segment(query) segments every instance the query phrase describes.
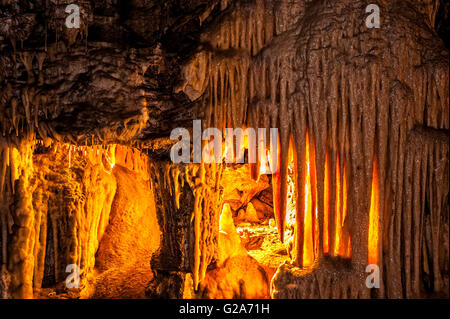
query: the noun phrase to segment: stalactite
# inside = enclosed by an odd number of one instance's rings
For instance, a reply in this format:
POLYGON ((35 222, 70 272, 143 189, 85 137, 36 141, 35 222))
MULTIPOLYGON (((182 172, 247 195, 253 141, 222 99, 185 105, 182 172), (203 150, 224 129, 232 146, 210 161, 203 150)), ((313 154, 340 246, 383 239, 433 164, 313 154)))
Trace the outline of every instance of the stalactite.
MULTIPOLYGON (((403 242, 401 254, 404 259, 399 261, 404 269, 402 276, 405 284, 404 291, 404 297, 413 298, 420 296, 422 287, 420 279, 423 269, 419 260, 423 260, 430 265, 429 274, 433 276, 433 288, 436 293, 442 289, 442 270, 439 265, 444 256, 441 251, 448 251, 448 243, 437 235, 442 233, 442 227, 448 227, 448 218, 443 217, 446 211, 445 204, 448 200, 448 185, 442 182, 448 178, 448 160, 449 156, 447 132, 431 129, 416 128, 408 134, 407 141, 404 177, 399 182, 403 184, 403 195, 405 204, 402 209, 402 220, 399 238, 403 242), (431 248, 424 257, 422 254, 422 247, 431 248), (427 229, 424 225, 429 218, 431 228, 427 229), (423 241, 428 239, 431 243, 427 245, 423 241)), ((393 294, 388 289, 388 295, 393 294)))
POLYGON ((37 58, 39 74, 38 84, 41 86, 43 86, 45 81, 43 70, 43 68, 44 62, 47 57, 47 53, 45 52, 41 52, 37 54, 37 58))
MULTIPOLYGON (((420 189, 408 191, 403 184, 411 173, 411 158, 404 157, 407 136, 415 124, 440 129, 448 129, 448 54, 429 31, 409 20, 396 19, 400 16, 417 17, 417 13, 400 0, 395 3, 383 5, 384 14, 392 17, 380 33, 377 29, 362 33, 364 19, 354 19, 364 9, 362 3, 339 3, 332 7, 319 3, 311 3, 306 12, 301 5, 296 7, 297 20, 283 26, 290 14, 283 9, 271 7, 270 3, 263 4, 275 13, 269 25, 274 28, 272 33, 266 33, 256 27, 252 18, 235 9, 229 17, 224 17, 221 27, 213 27, 202 35, 203 42, 209 43, 215 50, 200 49, 202 59, 194 59, 185 68, 195 73, 185 77, 184 87, 198 87, 197 97, 203 94, 206 125, 220 128, 264 125, 279 128, 280 138, 279 170, 272 175, 275 213, 280 236, 284 236, 286 177, 289 137, 295 141, 297 160, 297 202, 296 265, 302 265, 304 241, 304 182, 306 174, 305 153, 306 129, 310 133, 314 154, 314 200, 319 212, 319 255, 332 254, 348 258, 351 254, 351 263, 356 273, 363 273, 368 262, 375 261, 390 279, 383 283, 378 296, 396 297, 403 294, 401 278, 411 279, 409 271, 401 269, 407 261, 407 269, 419 264, 418 260, 411 261, 402 250, 402 228, 420 227, 418 221, 412 222, 406 217, 411 205, 402 195, 407 190, 409 202, 421 194, 434 194, 428 199, 436 213, 448 209, 435 196, 435 189, 440 182, 433 178, 420 189), (375 235, 370 226, 374 221, 371 207, 379 211, 377 222, 379 239, 369 248, 369 242, 375 235), (237 29, 242 33, 239 41, 232 35, 237 29), (380 46, 392 48, 388 52, 379 50, 380 46), (235 25, 229 24, 227 18, 236 21, 235 25), (340 24, 331 23, 330 15, 340 24), (399 37, 399 29, 407 38, 399 37), (191 65, 198 63, 198 67, 192 70, 191 65), (419 33, 423 35, 420 39, 413 35, 419 33), (196 83, 196 78, 207 79, 196 83)), ((441 282, 438 272, 436 231, 428 244, 437 287, 441 282)), ((362 297, 368 297, 368 291, 361 281, 353 289, 362 297)), ((434 214, 429 221, 434 229, 440 228, 439 213, 434 214)), ((438 164, 430 159, 426 166, 433 170, 438 164)), ((411 275, 418 281, 420 271, 415 268, 411 275)), ((422 204, 421 212, 416 208, 415 215, 419 219, 425 208, 422 204)), ((421 247, 405 245, 419 253, 421 247)), ((251 4, 258 15, 259 3, 251 4)), ((413 232, 416 238, 424 238, 413 232)), ((433 20, 432 9, 429 20, 433 20)))
POLYGON ((379 255, 380 257, 379 244, 380 229, 379 220, 380 206, 379 193, 379 186, 378 169, 376 160, 374 160, 372 181, 371 190, 371 199, 369 217, 369 226, 368 259, 368 263, 379 265, 379 255))
POLYGON ((105 154, 93 147, 87 150, 71 145, 63 145, 55 143, 52 148, 56 151, 35 158, 35 166, 40 168, 34 177, 37 186, 33 196, 33 202, 36 220, 41 222, 36 224, 36 237, 34 275, 34 287, 39 288, 42 283, 44 269, 51 266, 57 283, 67 278, 66 265, 75 264, 80 267, 81 279, 80 283, 83 293, 88 294, 95 264, 95 255, 105 230, 108 225, 109 216, 116 189, 116 180, 111 174, 110 163, 103 161, 105 154), (53 247, 52 246, 54 265, 45 264, 47 228, 51 234, 53 247), (71 157, 71 166, 68 165, 69 153, 71 157), (65 236, 60 234, 70 234, 65 236))
POLYGON ((218 230, 218 221, 219 214, 215 212, 217 205, 220 205, 219 188, 222 171, 221 166, 214 163, 210 165, 202 163, 199 167, 189 169, 186 173, 189 177, 187 180, 190 186, 193 190, 195 200, 194 205, 193 219, 194 227, 194 245, 192 274, 193 273, 194 288, 197 289, 199 284, 205 277, 207 268, 217 253, 215 234, 218 230))
POLYGON ((32 84, 34 81, 34 76, 32 64, 33 56, 30 52, 21 52, 20 51, 19 56, 21 60, 24 65, 28 75, 28 84, 32 84))
POLYGON ((25 87, 22 93, 21 98, 25 113, 25 117, 28 125, 31 124, 30 102, 30 93, 27 87, 25 87))
MULTIPOLYGON (((11 117, 12 124, 13 124, 11 128, 14 128, 17 136, 18 136, 19 132, 18 126, 19 124, 19 118, 17 112, 18 101, 17 98, 13 97, 11 100, 12 118, 11 117)), ((11 132, 11 129, 10 130, 11 132)))

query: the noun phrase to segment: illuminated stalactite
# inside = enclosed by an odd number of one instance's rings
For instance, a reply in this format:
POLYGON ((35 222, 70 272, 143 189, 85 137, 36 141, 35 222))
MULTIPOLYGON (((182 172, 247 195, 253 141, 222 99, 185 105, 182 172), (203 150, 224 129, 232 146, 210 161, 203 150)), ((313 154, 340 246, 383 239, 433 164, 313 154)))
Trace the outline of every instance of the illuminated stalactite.
MULTIPOLYGON (((116 190, 116 182, 111 173, 111 167, 103 162, 103 148, 95 146, 91 147, 77 148, 69 145, 55 144, 48 153, 34 156, 35 167, 39 167, 39 173, 35 178, 39 188, 43 189, 43 196, 33 198, 35 209, 46 208, 46 218, 43 225, 51 233, 52 255, 53 264, 48 264, 44 259, 36 266, 39 270, 38 277, 42 277, 45 270, 53 275, 56 284, 64 280, 68 275, 65 268, 69 265, 74 264, 78 266, 82 273, 80 285, 80 294, 88 294, 95 264, 95 255, 108 223, 112 204, 116 190), (65 236, 60 234, 71 234, 65 236), (69 158, 71 159, 69 168, 69 158)), ((40 236, 40 253, 46 254, 46 236, 40 236)), ((36 283, 37 288, 42 283, 36 283)))
MULTIPOLYGON (((314 179, 315 177, 314 168, 311 163, 315 159, 309 149, 310 142, 308 133, 306 136, 305 161, 306 173, 303 182, 303 187, 301 188, 293 181, 297 180, 295 173, 289 180, 293 185, 290 188, 294 194, 288 194, 288 198, 291 198, 293 201, 289 208, 295 212, 289 212, 288 215, 293 216, 295 220, 302 217, 304 219, 300 222, 296 222, 295 225, 296 237, 303 233, 303 237, 301 240, 303 244, 302 248, 294 247, 297 255, 294 255, 294 260, 296 260, 304 267, 309 267, 313 265, 316 260, 317 254, 316 247, 318 243, 317 238, 317 229, 318 223, 316 190, 314 188, 315 184, 314 179), (298 194, 299 189, 304 189, 303 194, 298 194), (302 200, 303 204, 299 206, 297 200, 302 200), (303 207, 303 212, 296 212, 301 207, 303 207)), ((296 167, 294 163, 298 155, 293 156, 294 152, 293 145, 291 142, 289 160, 290 166, 296 167)))
POLYGON ((329 217, 330 211, 329 212, 330 181, 330 171, 329 152, 326 152, 324 172, 324 198, 323 231, 323 254, 329 254, 330 250, 329 229, 329 217))
MULTIPOLYGON (((298 206, 295 199, 298 186, 294 184, 295 177, 289 175, 287 201, 288 205, 287 220, 288 225, 292 224, 299 215, 303 216, 303 222, 296 225, 296 230, 303 226, 303 238, 302 259, 295 257, 303 267, 308 267, 312 266, 319 256, 319 242, 318 201, 316 174, 312 163, 314 163, 314 156, 309 147, 315 143, 309 141, 309 134, 306 135, 305 162, 306 173, 303 183, 304 194, 297 197, 303 200, 303 204, 304 210, 302 214, 295 213, 298 206)), ((351 258, 351 247, 350 238, 348 232, 344 234, 346 216, 347 214, 347 186, 345 166, 343 174, 340 173, 339 159, 337 158, 335 190, 336 195, 335 210, 335 229, 330 232, 334 238, 334 246, 331 255, 346 258, 351 258)), ((328 225, 329 223, 329 198, 328 200, 330 186, 328 178, 329 174, 328 163, 325 167, 326 171, 324 175, 325 181, 325 193, 324 200, 327 202, 324 205, 325 213, 323 241, 323 251, 325 255, 329 253, 328 225)), ((289 150, 289 167, 294 167, 294 151, 291 143, 289 150)))
POLYGON ((32 156, 34 147, 33 134, 29 134, 22 140, 14 138, 10 140, 1 139, 1 147, 3 155, 2 170, 0 178, 2 189, 1 188, 0 205, 2 240, 2 268, 6 266, 8 272, 11 279, 8 287, 6 287, 10 296, 18 298, 31 298, 33 295, 33 286, 32 282, 33 278, 34 256, 33 251, 35 243, 34 233, 34 229, 36 221, 33 213, 32 194, 28 191, 34 187, 32 182, 33 168, 32 156), (16 203, 13 207, 10 205, 14 202, 16 203))
POLYGON ((340 169, 341 165, 338 156, 336 163, 336 193, 335 216, 335 227, 334 236, 335 234, 333 253, 334 256, 339 256, 348 258, 351 256, 349 244, 350 244, 350 239, 348 235, 348 232, 344 232, 348 205, 347 201, 348 195, 347 178, 346 167, 343 163, 343 171, 341 175, 340 169))
POLYGON ((316 257, 314 248, 317 243, 316 242, 315 233, 317 217, 317 205, 316 199, 312 195, 316 193, 313 189, 314 182, 313 181, 314 175, 312 163, 314 159, 309 149, 310 145, 309 136, 307 132, 306 139, 306 149, 305 156, 306 170, 304 200, 305 204, 304 219, 304 242, 302 266, 305 267, 311 266, 314 262, 316 257))
POLYGON ((380 210, 379 203, 378 170, 375 159, 374 159, 372 178, 371 195, 371 199, 369 217, 369 223, 368 256, 369 257, 368 262, 370 264, 378 264, 379 256, 379 218, 380 210))
POLYGON ((199 169, 194 170, 188 181, 191 186, 194 190, 195 203, 194 204, 194 232, 195 236, 194 253, 194 262, 192 272, 193 274, 194 288, 197 289, 199 284, 205 277, 207 268, 217 253, 214 242, 216 241, 214 233, 218 230, 218 220, 217 207, 220 207, 220 201, 218 189, 220 184, 220 180, 222 171, 222 166, 214 163, 210 165, 201 164, 199 169))
MULTIPOLYGON (((318 210, 318 228, 322 236, 318 236, 318 255, 349 258, 355 273, 363 273, 368 262, 376 260, 389 278, 409 278, 409 267, 403 269, 403 262, 411 263, 401 245, 402 228, 408 228, 410 223, 406 216, 409 204, 402 197, 406 160, 404 155, 406 138, 415 125, 448 130, 448 53, 442 48, 442 43, 421 26, 408 19, 404 21, 397 18, 407 15, 421 20, 406 1, 383 5, 382 11, 391 18, 380 33, 375 29, 360 34, 364 22, 353 18, 364 11, 364 4, 358 1, 351 4, 340 2, 331 7, 318 3, 311 3, 307 10, 301 5, 292 8, 300 18, 282 25, 281 21, 287 22, 287 12, 273 7, 273 33, 263 41, 243 46, 241 42, 231 41, 234 35, 227 26, 213 28, 202 35, 205 42, 211 43, 215 50, 202 48, 184 69, 186 82, 181 88, 196 88, 198 97, 203 94, 203 112, 207 125, 217 127, 278 127, 280 135, 279 169, 272 177, 275 214, 280 235, 283 240, 285 226, 288 164, 289 139, 292 135, 297 155, 297 206, 295 246, 297 251, 294 263, 302 266, 308 223, 308 206, 303 195, 308 193, 308 158, 301 156, 311 144, 306 142, 307 130, 314 145, 314 190, 318 196, 312 196, 318 210), (428 34, 430 41, 421 42, 411 34, 428 34), (393 49, 382 55, 376 49, 381 45, 393 49), (329 24, 328 16, 335 16, 343 24, 329 24), (382 247, 389 257, 384 261, 380 252, 382 247), (419 52, 435 52, 429 56, 419 52), (378 241, 375 235, 378 221, 378 241), (193 64, 197 64, 198 68, 189 68, 193 64), (398 37, 400 31, 406 38, 398 37)), ((393 297, 404 294, 400 279, 392 279, 383 284, 377 295, 393 297)), ((369 293, 362 283, 348 283, 356 293, 367 297, 369 293)), ((248 39, 260 31, 247 27, 248 39)), ((244 20, 251 24, 252 18, 242 14, 244 20)), ((433 20, 433 9, 425 12, 433 20)), ((437 210, 442 214, 445 209, 438 206, 437 210)), ((253 5, 257 10, 262 3, 253 5)), ((430 162, 430 169, 436 165, 430 162)))
MULTIPOLYGON (((2 160, 0 184, 2 188, 0 204, 1 208, 2 250, 2 268, 6 267, 7 275, 10 279, 6 291, 7 295, 18 298, 31 298, 40 291, 44 278, 44 271, 53 273, 55 284, 67 278, 66 265, 77 264, 81 270, 81 296, 88 297, 95 285, 93 278, 97 249, 104 233, 109 224, 109 217, 116 191, 116 184, 113 169, 118 165, 145 180, 149 180, 148 157, 137 150, 118 145, 75 146, 67 144, 53 143, 47 146, 40 142, 31 138, 20 141, 2 141, 0 153, 2 160), (51 232, 52 258, 47 258, 47 232, 51 232), (52 260, 55 264, 48 264, 48 260, 52 260), (12 201, 18 203, 11 206, 12 201)), ((1 280, 6 274, 3 268, 1 280)))

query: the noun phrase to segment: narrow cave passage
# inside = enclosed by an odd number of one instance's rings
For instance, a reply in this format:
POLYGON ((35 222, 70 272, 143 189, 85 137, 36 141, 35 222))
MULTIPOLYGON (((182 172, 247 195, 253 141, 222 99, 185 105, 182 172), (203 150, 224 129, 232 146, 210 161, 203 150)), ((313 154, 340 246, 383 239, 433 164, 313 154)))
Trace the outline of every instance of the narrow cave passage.
POLYGON ((140 174, 116 164, 112 171, 117 183, 117 190, 112 204, 109 222, 98 248, 96 255, 96 261, 94 272, 98 274, 95 279, 95 291, 91 297, 95 298, 145 298, 145 286, 152 278, 152 273, 149 266, 152 255, 159 247, 160 241, 160 232, 155 209, 154 195, 149 186, 149 180, 140 174))

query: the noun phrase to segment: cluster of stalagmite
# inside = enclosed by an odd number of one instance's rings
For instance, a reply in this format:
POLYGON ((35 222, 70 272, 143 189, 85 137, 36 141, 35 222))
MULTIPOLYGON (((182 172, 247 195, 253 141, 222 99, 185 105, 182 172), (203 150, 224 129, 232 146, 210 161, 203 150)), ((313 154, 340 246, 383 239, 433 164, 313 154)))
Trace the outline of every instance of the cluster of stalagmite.
POLYGON ((376 294, 389 297, 413 296, 417 293, 426 268, 434 277, 432 289, 437 293, 441 288, 440 277, 447 257, 438 251, 441 244, 448 252, 448 246, 435 236, 431 249, 423 250, 426 233, 414 230, 430 227, 448 228, 448 181, 438 180, 432 175, 423 182, 422 197, 402 186, 413 166, 419 163, 407 157, 408 138, 414 127, 437 129, 445 135, 438 153, 416 148, 415 158, 420 159, 425 171, 448 170, 449 86, 448 52, 433 30, 436 2, 413 3, 408 1, 381 1, 380 6, 382 14, 382 28, 369 29, 366 25, 365 1, 309 2, 282 2, 290 8, 276 6, 273 1, 257 1, 244 4, 237 2, 229 13, 202 35, 203 45, 184 69, 185 83, 180 87, 191 99, 202 98, 200 114, 206 119, 206 127, 278 127, 280 135, 279 171, 272 176, 273 181, 275 214, 281 237, 285 226, 289 140, 293 141, 297 185, 296 235, 294 264, 302 267, 304 258, 305 182, 307 170, 305 157, 307 134, 312 155, 313 193, 313 206, 318 208, 319 236, 317 258, 331 253, 324 253, 324 233, 328 234, 328 245, 333 253, 337 231, 344 237, 350 236, 352 269, 360 280, 350 287, 369 295, 362 278, 370 256, 375 256, 386 282, 376 294), (369 221, 373 187, 377 187, 378 234, 370 235, 380 240, 369 245, 369 221), (338 221, 334 213, 337 202, 338 186, 347 181, 347 210, 338 221), (415 209, 416 219, 410 219, 411 201, 421 204, 415 209), (414 282, 414 295, 409 284, 402 288, 401 281, 414 282), (410 259, 410 249, 416 249, 414 264, 410 259), (421 265, 429 257, 435 267, 421 265), (378 183, 372 183, 374 163, 378 183), (433 216, 428 227, 426 214, 433 216), (369 247, 376 247, 377 252, 370 252, 369 247), (400 243, 405 240, 407 244, 403 249, 400 243), (290 19, 290 14, 296 15, 297 19, 290 19), (434 201, 428 205, 427 196, 434 201), (329 179, 324 178, 328 169, 329 179), (340 174, 340 181, 333 178, 340 174), (326 219, 328 229, 323 228, 326 219))
POLYGON ((102 234, 107 225, 109 209, 115 190, 115 185, 108 175, 98 168, 83 164, 73 159, 73 166, 70 171, 67 159, 67 166, 58 166, 62 162, 57 160, 58 155, 69 156, 68 152, 53 152, 53 161, 48 157, 33 156, 34 141, 30 140, 21 146, 20 150, 12 148, 10 152, 21 156, 12 158, 9 163, 11 168, 9 175, 12 179, 12 189, 2 194, 9 194, 2 202, 2 239, 3 257, 2 262, 12 279, 8 290, 12 297, 28 298, 33 296, 33 289, 40 289, 44 279, 44 266, 50 257, 52 261, 53 276, 55 283, 67 278, 66 265, 75 264, 88 273, 93 267, 95 262, 94 255, 102 234), (88 229, 80 228, 76 225, 86 225, 88 229), (27 167, 21 167, 26 163, 27 167))

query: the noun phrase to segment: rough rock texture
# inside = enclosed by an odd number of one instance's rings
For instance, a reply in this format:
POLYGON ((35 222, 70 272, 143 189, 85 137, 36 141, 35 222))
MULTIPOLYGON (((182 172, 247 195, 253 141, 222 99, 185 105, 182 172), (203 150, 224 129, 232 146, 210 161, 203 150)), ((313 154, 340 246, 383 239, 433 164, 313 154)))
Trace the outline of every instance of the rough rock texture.
POLYGON ((1 293, 12 297, 23 296, 28 297, 32 296, 33 281, 34 253, 33 249, 35 242, 35 225, 37 224, 33 212, 32 193, 28 190, 34 186, 31 180, 33 173, 32 157, 33 151, 33 145, 32 136, 27 136, 29 137, 23 140, 14 139, 12 144, 2 140, 2 152, 3 156, 1 182, 2 191, 0 204, 2 216, 1 220, 2 232, 2 287, 8 290, 1 293), (4 273, 6 268, 8 273, 4 273))
POLYGON ((199 298, 222 299, 265 299, 270 298, 270 279, 263 267, 256 262, 256 260, 249 256, 238 256, 228 258, 222 266, 214 269, 207 273, 204 280, 201 284, 198 294, 199 298))
POLYGON ((178 78, 179 62, 188 57, 196 43, 201 24, 212 14, 216 15, 222 9, 217 0, 171 1, 123 1, 119 0, 103 1, 79 1, 81 29, 68 29, 65 25, 67 14, 65 10, 70 1, 43 0, 23 1, 7 0, 0 3, 0 46, 2 53, 0 60, 0 114, 1 132, 19 133, 24 126, 37 131, 41 139, 49 138, 77 143, 87 140, 129 142, 134 137, 145 141, 150 136, 168 136, 172 127, 187 125, 193 116, 191 103, 179 94, 173 94, 173 88, 178 78), (138 136, 139 131, 145 126, 145 130, 138 136))
MULTIPOLYGON (((412 295, 409 283, 414 274, 411 270, 410 250, 413 246, 423 259, 442 260, 441 267, 434 268, 433 292, 441 291, 441 274, 445 272, 444 262, 447 258, 436 250, 424 256, 420 248, 426 234, 417 229, 426 225, 424 216, 431 213, 441 234, 445 234, 448 225, 436 221, 448 219, 448 183, 429 177, 421 190, 426 194, 433 194, 434 203, 429 205, 403 187, 413 163, 404 156, 408 148, 407 138, 415 127, 438 130, 447 137, 432 161, 426 151, 416 154, 426 166, 426 171, 434 172, 439 167, 448 171, 449 79, 448 51, 433 29, 438 2, 433 1, 418 2, 400 1, 381 1, 382 25, 381 29, 368 29, 365 24, 365 3, 361 1, 345 2, 310 1, 284 2, 278 7, 274 1, 235 2, 232 9, 202 34, 203 44, 184 69, 185 83, 180 87, 192 100, 201 95, 206 126, 223 127, 239 127, 244 123, 249 127, 279 127, 281 145, 279 171, 273 175, 274 205, 278 227, 282 237, 285 223, 289 140, 293 140, 297 180, 297 202, 295 250, 295 264, 303 265, 305 194, 304 182, 307 172, 304 156, 309 133, 309 147, 312 151, 314 206, 319 210, 319 238, 315 245, 315 259, 324 255, 323 234, 328 233, 329 247, 335 247, 336 234, 351 239, 351 265, 356 277, 362 278, 369 259, 369 212, 373 184, 377 189, 379 211, 377 241, 371 254, 376 256, 386 282, 379 291, 379 296, 396 297, 411 297, 418 294, 419 278, 415 277, 416 293, 412 295), (333 213, 343 181, 347 184, 348 210, 338 220, 333 213), (412 226, 411 201, 417 205, 414 239, 410 239, 412 226), (326 158, 329 158, 329 176, 340 175, 340 181, 329 178, 327 186, 324 179, 326 158), (325 205, 325 188, 330 191, 325 205), (373 171, 378 183, 372 183, 373 171), (324 229, 324 220, 328 221, 328 229, 324 229), (436 186, 443 191, 436 194, 436 186)), ((360 296, 369 296, 369 290, 364 288, 364 279, 349 286, 360 296)), ((423 270, 418 277, 425 278, 423 270)))
POLYGON ((367 298, 366 288, 361 286, 360 282, 365 281, 365 277, 355 273, 349 263, 338 263, 323 259, 321 263, 314 270, 310 269, 301 269, 285 263, 279 267, 271 283, 272 287, 271 294, 273 298, 287 299, 304 299, 317 298, 330 299, 367 298), (354 288, 359 286, 359 290, 354 288))
POLYGON ((261 220, 267 219, 269 218, 273 218, 273 207, 270 205, 262 201, 258 198, 253 198, 250 202, 256 211, 258 219, 261 220))
POLYGON ((33 296, 33 288, 38 289, 44 284, 60 282, 67 277, 66 266, 70 264, 79 265, 83 282, 95 264, 95 253, 102 235, 108 223, 109 214, 116 187, 115 181, 97 164, 92 164, 80 155, 71 154, 67 146, 64 152, 51 152, 45 155, 31 156, 34 148, 34 141, 24 145, 21 153, 12 147, 11 154, 24 155, 31 153, 28 161, 24 158, 11 157, 9 175, 14 186, 2 201, 4 211, 12 220, 1 224, 5 226, 2 243, 8 243, 8 249, 4 246, 4 259, 8 260, 8 270, 11 275, 11 284, 9 290, 12 296, 25 298, 33 296), (45 271, 51 278, 44 278, 45 271), (26 169, 21 165, 28 163, 26 169))
POLYGON ((239 298, 240 299, 253 299, 270 298, 270 293, 269 285, 270 279, 265 270, 258 262, 249 255, 246 249, 243 245, 236 230, 232 216, 232 212, 228 204, 224 204, 220 218, 218 245, 218 257, 214 266, 206 274, 205 278, 201 283, 198 292, 194 295, 198 298, 225 299, 239 298))

